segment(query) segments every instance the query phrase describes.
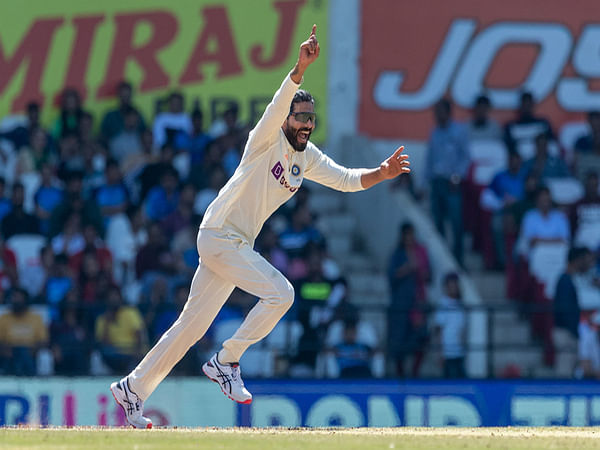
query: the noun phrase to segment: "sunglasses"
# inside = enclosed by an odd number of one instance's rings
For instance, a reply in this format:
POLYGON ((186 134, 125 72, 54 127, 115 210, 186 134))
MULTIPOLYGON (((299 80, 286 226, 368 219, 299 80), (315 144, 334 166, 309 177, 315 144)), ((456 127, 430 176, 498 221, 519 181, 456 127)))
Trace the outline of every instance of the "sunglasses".
POLYGON ((313 124, 315 124, 316 118, 316 113, 312 112, 293 112, 289 114, 293 116, 294 116, 296 120, 302 123, 306 123, 310 120, 312 120, 313 124))

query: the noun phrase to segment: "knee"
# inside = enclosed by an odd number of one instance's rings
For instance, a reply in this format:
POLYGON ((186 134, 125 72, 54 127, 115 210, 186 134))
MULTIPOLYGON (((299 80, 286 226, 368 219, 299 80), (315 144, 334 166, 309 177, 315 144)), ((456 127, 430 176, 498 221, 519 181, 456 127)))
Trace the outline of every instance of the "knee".
POLYGON ((294 289, 291 283, 286 279, 280 288, 280 303, 282 307, 288 309, 292 306, 295 296, 294 289))

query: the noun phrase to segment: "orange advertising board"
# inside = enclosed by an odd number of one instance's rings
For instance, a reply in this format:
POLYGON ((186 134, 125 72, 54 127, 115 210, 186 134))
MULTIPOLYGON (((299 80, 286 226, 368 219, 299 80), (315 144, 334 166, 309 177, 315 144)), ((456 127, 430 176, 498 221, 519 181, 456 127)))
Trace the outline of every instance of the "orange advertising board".
POLYGON ((557 126, 567 121, 584 119, 583 112, 600 108, 600 10, 596 0, 580 0, 576 2, 561 0, 504 0, 495 2, 476 0, 432 0, 425 2, 414 0, 363 0, 361 8, 360 90, 359 125, 360 132, 373 137, 426 139, 433 124, 432 107, 440 98, 445 97, 453 101, 457 118, 465 118, 477 95, 485 92, 492 101, 495 117, 502 122, 512 118, 522 90, 529 90, 539 103, 537 111, 557 126))

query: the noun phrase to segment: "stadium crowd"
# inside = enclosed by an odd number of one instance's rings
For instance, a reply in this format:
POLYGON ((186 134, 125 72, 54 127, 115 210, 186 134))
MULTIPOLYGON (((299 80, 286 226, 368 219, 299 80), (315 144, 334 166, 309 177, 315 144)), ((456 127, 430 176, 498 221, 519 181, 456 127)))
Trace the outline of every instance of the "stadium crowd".
MULTIPOLYGON (((234 103, 208 128, 197 102, 189 111, 182 93, 172 92, 149 122, 134 105, 132 85, 122 81, 116 89, 117 104, 96 123, 73 89, 64 91, 58 116, 49 128, 40 122, 40 106, 30 102, 25 118, 7 117, 0 127, 0 373, 19 375, 50 374, 71 375, 121 373, 130 370, 176 319, 187 299, 190 280, 197 266, 196 235, 203 213, 238 165, 250 127, 240 122, 234 103)), ((600 113, 590 112, 588 124, 565 126, 558 139, 549 121, 536 115, 532 96, 524 92, 515 119, 502 126, 489 116, 492 106, 487 96, 478 97, 467 123, 453 120, 451 102, 442 99, 434 108, 436 125, 431 134, 425 172, 433 221, 442 235, 450 227, 449 243, 458 262, 464 264, 464 233, 471 232, 474 250, 481 252, 487 268, 507 272, 507 297, 515 301, 544 345, 546 363, 553 366, 565 356, 579 355, 579 365, 567 358, 567 375, 600 377, 600 296, 597 259, 600 242, 600 199, 598 179, 600 164, 600 113)), ((296 300, 292 309, 264 343, 255 345, 245 356, 245 372, 251 376, 419 376, 424 354, 432 343, 440 348, 445 378, 464 378, 466 314, 462 301, 458 274, 445 273, 440 301, 432 302, 427 293, 432 277, 427 251, 411 223, 400 224, 398 243, 391 253, 387 272, 391 296, 387 313, 387 337, 382 344, 377 332, 348 299, 348 285, 335 261, 328 256, 326 241, 310 208, 310 190, 304 187, 266 223, 254 246, 295 285, 296 300)), ((236 289, 205 337, 195 345, 175 369, 175 374, 198 374, 201 364, 238 326, 256 299, 236 289)))

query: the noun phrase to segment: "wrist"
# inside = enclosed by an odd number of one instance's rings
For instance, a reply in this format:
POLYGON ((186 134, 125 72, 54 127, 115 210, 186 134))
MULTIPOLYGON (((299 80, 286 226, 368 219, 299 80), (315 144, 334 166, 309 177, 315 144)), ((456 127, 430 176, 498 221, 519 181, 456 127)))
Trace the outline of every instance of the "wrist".
POLYGON ((304 72, 305 72, 306 68, 306 67, 297 62, 292 71, 290 74, 290 78, 297 84, 301 84, 304 72))

